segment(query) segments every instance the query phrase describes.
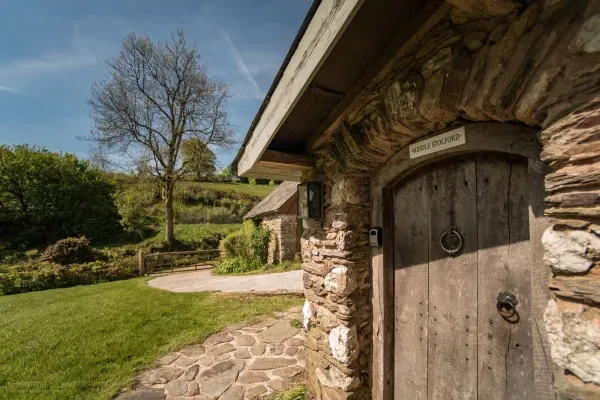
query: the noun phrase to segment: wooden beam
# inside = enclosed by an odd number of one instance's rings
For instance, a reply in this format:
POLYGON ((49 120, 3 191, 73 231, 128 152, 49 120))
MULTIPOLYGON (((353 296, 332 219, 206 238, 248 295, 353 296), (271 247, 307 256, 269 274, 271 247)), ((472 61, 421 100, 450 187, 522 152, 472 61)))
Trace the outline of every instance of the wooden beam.
POLYGON ((257 166, 255 166, 242 175, 249 178, 268 179, 282 181, 290 181, 301 182, 302 172, 298 171, 285 171, 257 166))
POLYGON ((280 152, 272 150, 266 150, 261 157, 259 162, 267 164, 271 164, 276 165, 280 164, 297 166, 303 170, 310 169, 315 167, 315 161, 312 157, 304 155, 299 154, 287 153, 280 152))
POLYGON ((317 149, 330 138, 337 127, 346 119, 350 112, 366 105, 373 97, 372 91, 394 71, 400 60, 414 51, 422 40, 452 9, 452 5, 440 0, 429 0, 418 11, 411 20, 388 45, 377 60, 370 64, 368 68, 355 85, 348 90, 345 95, 330 113, 322 121, 306 143, 305 150, 311 152, 317 149))
POLYGON ((281 78, 271 98, 251 136, 238 163, 238 174, 245 175, 255 165, 293 108, 307 88, 313 78, 365 0, 323 0, 319 6, 281 78))
POLYGON ((255 171, 257 167, 263 170, 270 170, 277 171, 278 174, 287 174, 291 172, 301 172, 309 170, 315 167, 315 162, 313 158, 308 156, 296 154, 279 152, 271 150, 267 150, 256 164, 256 166, 250 169, 255 171))

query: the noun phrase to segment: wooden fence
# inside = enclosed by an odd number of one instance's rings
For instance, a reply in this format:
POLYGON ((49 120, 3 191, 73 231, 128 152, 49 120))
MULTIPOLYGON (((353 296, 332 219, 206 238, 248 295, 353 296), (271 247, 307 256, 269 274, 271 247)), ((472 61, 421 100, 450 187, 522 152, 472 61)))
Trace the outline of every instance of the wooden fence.
POLYGON ((204 263, 218 259, 220 255, 220 249, 213 249, 209 250, 187 251, 174 252, 156 253, 146 254, 142 251, 138 251, 139 267, 140 276, 167 271, 174 272, 177 270, 181 270, 187 267, 194 267, 194 270, 197 270, 198 266, 204 263))

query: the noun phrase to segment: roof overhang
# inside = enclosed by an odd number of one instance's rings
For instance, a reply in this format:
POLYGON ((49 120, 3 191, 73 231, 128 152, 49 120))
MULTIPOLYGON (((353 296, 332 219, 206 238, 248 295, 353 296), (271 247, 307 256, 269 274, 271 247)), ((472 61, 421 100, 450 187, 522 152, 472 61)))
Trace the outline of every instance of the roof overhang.
POLYGON ((295 181, 299 181, 304 172, 314 167, 313 153, 340 123, 348 110, 377 76, 413 42, 412 38, 428 30, 449 12, 450 6, 442 0, 407 0, 401 1, 379 0, 321 0, 314 3, 282 67, 260 109, 233 164, 239 176, 295 181))

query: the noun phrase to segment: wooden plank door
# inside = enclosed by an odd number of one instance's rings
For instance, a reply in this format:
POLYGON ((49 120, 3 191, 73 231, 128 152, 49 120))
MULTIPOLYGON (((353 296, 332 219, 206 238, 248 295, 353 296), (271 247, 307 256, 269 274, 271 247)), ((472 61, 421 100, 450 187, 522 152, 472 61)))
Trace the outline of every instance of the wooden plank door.
POLYGON ((480 399, 534 399, 533 343, 531 313, 531 281, 532 249, 529 237, 529 207, 528 160, 516 157, 510 158, 503 154, 477 154, 477 193, 479 296, 478 340, 479 348, 479 368, 478 389, 480 399), (508 291, 516 295, 518 315, 510 321, 504 320, 496 310, 496 300, 499 292, 508 291))
POLYGON ((459 158, 436 164, 430 171, 430 203, 429 222, 430 226, 429 247, 429 301, 430 305, 428 367, 428 399, 477 399, 477 235, 476 194, 476 168, 474 155, 459 158), (463 237, 464 247, 459 257, 449 257, 440 246, 440 237, 448 227, 454 227, 463 237))
POLYGON ((395 360, 404 360, 407 362, 395 363, 395 382, 402 381, 402 385, 395 387, 395 399, 427 399, 428 337, 428 269, 429 252, 428 248, 429 228, 429 202, 428 173, 422 173, 405 182, 396 192, 394 199, 394 209, 404 209, 404 213, 395 213, 395 226, 403 229, 396 229, 394 258, 398 264, 395 270, 395 360))
POLYGON ((521 399, 534 398, 534 379, 530 267, 533 253, 529 236, 529 180, 527 160, 497 153, 464 156, 433 164, 399 184, 394 191, 395 252, 395 344, 394 399, 521 399), (518 321, 505 321, 496 311, 496 298, 501 291, 509 291, 518 297, 518 321), (451 257, 442 250, 439 242, 441 233, 449 227, 454 227, 463 236, 464 246, 459 256, 451 257))

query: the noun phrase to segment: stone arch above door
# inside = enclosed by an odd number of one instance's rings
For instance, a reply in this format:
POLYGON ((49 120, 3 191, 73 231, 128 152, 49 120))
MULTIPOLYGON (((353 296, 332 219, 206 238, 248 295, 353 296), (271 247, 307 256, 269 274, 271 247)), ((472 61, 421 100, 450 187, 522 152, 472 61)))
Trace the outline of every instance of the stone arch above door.
POLYGON ((371 190, 375 191, 387 187, 391 187, 413 171, 435 161, 466 153, 483 152, 498 152, 514 154, 535 160, 539 160, 541 149, 537 136, 538 131, 532 128, 511 124, 493 123, 470 123, 433 133, 432 137, 453 129, 464 128, 466 137, 466 143, 462 145, 420 157, 411 159, 409 155, 409 148, 407 145, 387 160, 371 180, 371 190))

